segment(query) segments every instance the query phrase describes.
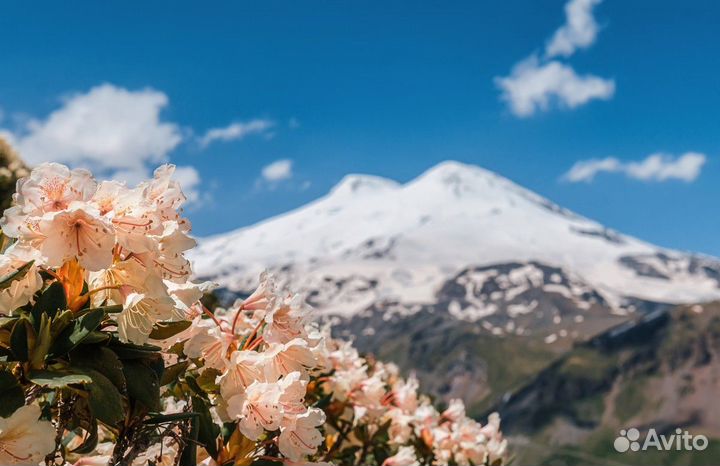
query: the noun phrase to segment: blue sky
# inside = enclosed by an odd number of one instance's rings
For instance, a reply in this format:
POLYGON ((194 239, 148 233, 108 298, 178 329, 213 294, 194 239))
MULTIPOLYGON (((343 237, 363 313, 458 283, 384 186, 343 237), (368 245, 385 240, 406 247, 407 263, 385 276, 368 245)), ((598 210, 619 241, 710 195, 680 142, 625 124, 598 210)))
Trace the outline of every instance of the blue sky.
POLYGON ((188 211, 198 235, 218 233, 286 211, 323 195, 347 173, 371 173, 405 182, 444 159, 454 159, 491 169, 560 204, 621 231, 669 247, 720 255, 718 196, 720 192, 720 115, 718 3, 710 1, 657 1, 577 0, 574 14, 565 14, 566 1, 462 1, 302 2, 294 1, 228 2, 88 2, 5 5, 0 20, 0 126, 31 161, 58 160, 133 180, 148 175, 152 166, 167 160, 178 165, 196 200, 188 211), (604 163, 590 165, 573 181, 563 176, 575 163, 596 159, 604 163), (516 86, 515 99, 503 99, 502 78, 516 86), (292 161, 265 169, 278 159, 292 161), (563 39, 551 46, 559 29, 563 39))

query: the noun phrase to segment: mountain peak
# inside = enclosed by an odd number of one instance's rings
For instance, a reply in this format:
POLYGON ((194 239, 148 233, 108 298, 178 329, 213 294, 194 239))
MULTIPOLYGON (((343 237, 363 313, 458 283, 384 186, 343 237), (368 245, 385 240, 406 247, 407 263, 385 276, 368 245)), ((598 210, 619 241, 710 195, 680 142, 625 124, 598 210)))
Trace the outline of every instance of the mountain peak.
POLYGON ((463 176, 486 177, 498 178, 499 176, 493 172, 476 165, 467 164, 452 160, 447 160, 439 163, 429 169, 417 178, 434 177, 463 176))
POLYGON ((350 174, 343 177, 340 182, 333 187, 330 194, 334 196, 350 196, 371 194, 380 193, 399 188, 400 184, 393 180, 377 176, 356 174, 350 174))

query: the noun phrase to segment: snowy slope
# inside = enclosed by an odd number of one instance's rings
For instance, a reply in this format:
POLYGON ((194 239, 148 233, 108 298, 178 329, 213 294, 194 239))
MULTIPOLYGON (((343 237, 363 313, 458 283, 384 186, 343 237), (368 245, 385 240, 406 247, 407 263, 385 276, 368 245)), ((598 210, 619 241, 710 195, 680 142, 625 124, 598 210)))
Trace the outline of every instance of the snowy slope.
POLYGON ((285 281, 311 294, 316 304, 329 313, 351 315, 380 300, 394 300, 405 303, 430 303, 444 282, 465 268, 512 262, 538 262, 562 269, 595 288, 607 302, 620 309, 627 297, 670 303, 701 301, 720 298, 720 263, 715 259, 659 248, 634 238, 616 233, 595 222, 568 211, 498 175, 478 167, 445 161, 404 185, 379 177, 359 175, 348 175, 326 196, 296 210, 249 227, 203 239, 193 255, 196 275, 213 279, 230 290, 245 291, 253 288, 261 271, 266 268, 277 270, 285 281))

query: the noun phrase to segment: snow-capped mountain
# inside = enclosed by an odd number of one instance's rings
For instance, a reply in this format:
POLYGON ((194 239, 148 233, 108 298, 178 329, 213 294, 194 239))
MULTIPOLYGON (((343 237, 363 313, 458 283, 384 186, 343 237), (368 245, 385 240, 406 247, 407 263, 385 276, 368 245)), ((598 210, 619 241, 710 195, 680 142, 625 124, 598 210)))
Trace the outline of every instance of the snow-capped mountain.
POLYGON ((458 318, 476 320, 493 314, 498 308, 496 300, 513 298, 534 287, 568 296, 580 309, 590 306, 589 295, 620 315, 634 309, 638 301, 677 303, 703 301, 720 297, 720 263, 716 259, 664 249, 608 229, 595 222, 560 207, 498 175, 478 167, 449 161, 438 165, 405 184, 374 176, 348 174, 328 195, 294 211, 236 231, 203 239, 193 257, 197 276, 214 279, 228 290, 244 293, 254 288, 259 273, 266 268, 277 271, 285 282, 308 293, 308 299, 323 312, 349 317, 379 302, 395 302, 407 314, 437 300, 437 292, 466 268, 486 267, 486 271, 471 274, 463 280, 469 297, 471 290, 489 286, 495 290, 475 298, 451 301, 449 311, 458 318), (545 276, 532 263, 561 269, 568 278, 545 276), (521 263, 526 265, 503 276, 493 264, 521 263))

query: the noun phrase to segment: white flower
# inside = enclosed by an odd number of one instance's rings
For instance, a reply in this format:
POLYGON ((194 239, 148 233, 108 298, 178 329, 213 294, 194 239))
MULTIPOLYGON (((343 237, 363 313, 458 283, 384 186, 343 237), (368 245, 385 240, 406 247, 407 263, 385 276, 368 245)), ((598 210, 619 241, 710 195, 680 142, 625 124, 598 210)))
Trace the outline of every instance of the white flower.
POLYGON ((191 320, 202 312, 193 307, 202 297, 206 293, 216 288, 217 284, 208 281, 197 283, 190 282, 182 283, 177 283, 169 281, 165 283, 171 296, 176 304, 176 320, 191 320))
POLYGON ((322 410, 315 408, 310 408, 305 412, 298 415, 294 415, 284 420, 280 435, 278 439, 278 445, 281 453, 293 461, 297 461, 307 455, 314 454, 323 440, 323 436, 317 427, 323 425, 325 421, 325 414, 322 410))
POLYGON ((263 271, 260 277, 260 284, 256 290, 246 299, 242 303, 241 308, 244 310, 265 311, 271 308, 274 304, 276 299, 278 298, 275 277, 267 271, 263 271))
POLYGON ((94 292, 91 297, 92 304, 97 307, 104 303, 111 304, 124 304, 129 294, 134 292, 157 298, 168 297, 168 290, 160 277, 156 275, 152 269, 148 269, 140 261, 129 259, 114 264, 109 268, 89 273, 89 285, 91 290, 101 289, 101 291, 94 292))
MULTIPOLYGON (((12 311, 30 302, 36 291, 41 288, 43 282, 36 266, 32 265, 23 278, 13 281, 8 288, 0 290, 0 309, 7 311, 12 311)), ((32 255, 37 251, 20 248, 16 242, 4 254, 0 254, 0 276, 5 276, 16 271, 23 265, 31 260, 37 260, 37 254, 32 255)))
POLYGON ((121 341, 126 342, 130 342, 141 345, 147 341, 155 323, 161 321, 169 320, 173 314, 174 301, 169 297, 153 297, 145 294, 132 292, 128 295, 125 301, 122 312, 121 311, 117 318, 118 333, 121 341))
POLYGON ((152 205, 143 198, 141 189, 129 189, 122 183, 114 181, 105 181, 100 184, 91 202, 98 209, 101 214, 110 220, 115 228, 118 243, 129 252, 140 253, 154 250, 156 242, 149 234, 161 227, 161 222, 152 205))
POLYGON ((266 313, 265 318, 266 324, 263 335, 265 341, 272 343, 286 343, 296 338, 307 338, 305 326, 309 316, 308 309, 299 294, 282 299, 275 300, 274 306, 266 313))
POLYGON ((308 371, 316 366, 316 359, 314 354, 307 346, 307 342, 299 337, 284 344, 273 343, 262 353, 264 362, 265 375, 268 381, 275 381, 282 376, 295 372, 300 373, 303 377, 307 377, 308 371))
POLYGON ((420 463, 417 460, 416 453, 414 448, 410 446, 405 446, 400 448, 396 454, 388 458, 383 462, 382 466, 419 466, 420 463))
POLYGON ((243 435, 252 440, 257 440, 263 432, 263 429, 270 431, 277 430, 280 426, 283 416, 280 406, 281 388, 277 383, 271 383, 253 382, 244 393, 236 395, 227 400, 227 412, 230 417, 239 420, 238 427, 243 435))
POLYGON ((192 328, 192 335, 184 345, 184 354, 191 358, 204 358, 204 367, 210 367, 224 371, 231 355, 231 346, 235 343, 236 339, 234 335, 224 329, 220 328, 213 320, 197 317, 193 323, 192 328))
POLYGON ((142 183, 138 188, 142 190, 144 198, 153 205, 160 216, 161 220, 177 221, 181 226, 182 231, 189 231, 190 225, 188 221, 181 218, 178 212, 186 198, 181 189, 180 184, 176 181, 172 180, 172 176, 175 171, 175 166, 171 164, 166 164, 157 168, 154 173, 154 178, 150 181, 142 183))
POLYGON ((114 230, 112 224, 98 214, 97 209, 87 205, 73 205, 67 210, 45 214, 38 223, 38 231, 42 236, 38 246, 41 253, 46 259, 46 265, 57 268, 70 259, 77 258, 79 264, 88 270, 95 271, 111 267, 113 258, 113 248, 115 244, 114 230))
POLYGON ((43 460, 45 456, 53 451, 55 447, 55 430, 50 422, 38 419, 41 413, 40 407, 35 403, 18 409, 8 418, 0 418, 0 464, 6 465, 23 464, 36 464, 43 460))
POLYGON ((417 390, 419 386, 417 378, 412 374, 406 381, 402 380, 402 379, 395 383, 392 389, 393 401, 395 406, 407 413, 412 413, 417 409, 418 405, 417 390))
POLYGON ((45 213, 67 209, 73 201, 87 201, 96 190, 96 182, 89 171, 82 169, 71 170, 66 166, 56 163, 43 163, 32 170, 29 176, 18 180, 16 193, 14 197, 15 203, 25 214, 39 216, 45 213))
POLYGON ((261 354, 255 351, 234 351, 228 361, 226 372, 219 379, 222 397, 227 399, 245 390, 255 381, 265 381, 261 364, 262 358, 261 354))
POLYGON ((464 403, 458 399, 454 399, 450 401, 448 408, 442 413, 443 417, 453 422, 458 422, 463 419, 466 415, 464 403))
POLYGON ((304 413, 306 409, 304 402, 306 393, 307 381, 302 380, 299 372, 292 372, 278 382, 282 392, 280 399, 280 404, 282 408, 285 420, 299 414, 304 413))

